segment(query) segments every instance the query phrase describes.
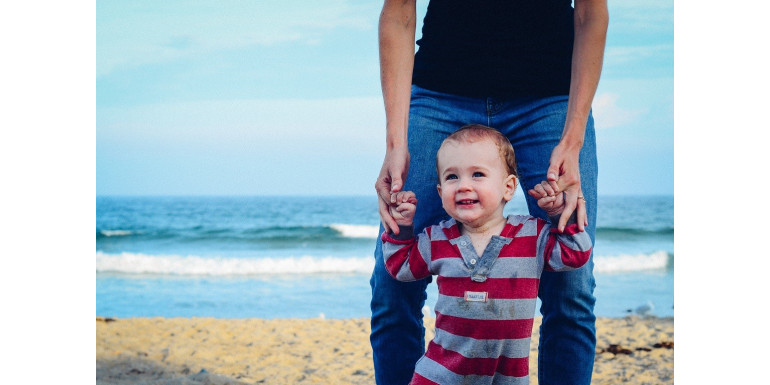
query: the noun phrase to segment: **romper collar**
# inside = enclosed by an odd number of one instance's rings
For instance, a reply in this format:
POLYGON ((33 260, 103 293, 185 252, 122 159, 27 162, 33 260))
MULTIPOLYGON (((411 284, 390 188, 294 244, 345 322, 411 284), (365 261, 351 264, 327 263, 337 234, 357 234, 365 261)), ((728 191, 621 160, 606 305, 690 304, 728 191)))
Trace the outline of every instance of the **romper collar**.
POLYGON ((460 235, 459 227, 455 219, 450 219, 444 225, 444 232, 451 244, 457 247, 467 267, 471 270, 470 275, 471 279, 476 282, 485 282, 493 265, 497 259, 502 248, 511 242, 518 228, 513 226, 507 221, 500 235, 493 235, 481 256, 478 256, 468 235, 460 235))

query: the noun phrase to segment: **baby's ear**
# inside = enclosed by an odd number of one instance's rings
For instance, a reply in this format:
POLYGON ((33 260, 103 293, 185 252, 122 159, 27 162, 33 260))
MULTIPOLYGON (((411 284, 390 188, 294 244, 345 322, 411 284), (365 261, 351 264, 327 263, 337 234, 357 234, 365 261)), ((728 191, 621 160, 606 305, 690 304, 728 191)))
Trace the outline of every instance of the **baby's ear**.
POLYGON ((512 199, 516 189, 517 185, 517 179, 515 175, 511 174, 509 174, 504 183, 505 187, 504 196, 505 201, 509 201, 512 199))

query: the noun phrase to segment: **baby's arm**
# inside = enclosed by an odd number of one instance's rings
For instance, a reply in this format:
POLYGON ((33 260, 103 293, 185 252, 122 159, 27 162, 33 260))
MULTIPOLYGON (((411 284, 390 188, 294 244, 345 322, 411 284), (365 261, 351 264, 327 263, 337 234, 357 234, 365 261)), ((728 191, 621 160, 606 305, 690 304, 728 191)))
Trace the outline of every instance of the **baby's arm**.
MULTIPOLYGON (((527 192, 533 197, 537 199, 538 206, 546 212, 550 219, 553 227, 544 227, 545 231, 540 235, 538 251, 542 251, 546 270, 553 271, 566 271, 575 269, 584 265, 590 257, 592 248, 592 242, 590 236, 576 225, 576 212, 572 213, 563 231, 559 231, 556 226, 559 222, 560 216, 564 210, 565 201, 563 192, 559 192, 555 182, 543 181, 527 192)), ((578 199, 578 205, 585 205, 584 199, 578 199)))
POLYGON ((545 269, 551 271, 568 271, 582 267, 590 258, 592 247, 592 242, 588 233, 579 229, 576 223, 567 224, 563 232, 559 232, 555 224, 551 227, 546 226, 544 233, 539 237, 540 246, 538 251, 542 250, 544 259, 545 269))
POLYGON ((426 229, 415 237, 413 223, 417 200, 414 193, 410 191, 404 191, 392 195, 390 208, 390 214, 396 221, 400 229, 399 234, 384 232, 381 237, 383 255, 387 271, 396 279, 402 281, 412 281, 425 278, 431 275, 429 266, 431 261, 430 232, 426 229))

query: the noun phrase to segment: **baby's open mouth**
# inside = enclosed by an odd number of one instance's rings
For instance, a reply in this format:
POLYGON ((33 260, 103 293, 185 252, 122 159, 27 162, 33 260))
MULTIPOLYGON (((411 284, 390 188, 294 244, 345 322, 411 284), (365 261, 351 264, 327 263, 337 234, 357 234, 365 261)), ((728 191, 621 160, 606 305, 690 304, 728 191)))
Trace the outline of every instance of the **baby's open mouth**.
POLYGON ((460 205, 469 205, 473 204, 478 203, 478 200, 472 200, 468 199, 470 200, 461 200, 457 202, 460 205))

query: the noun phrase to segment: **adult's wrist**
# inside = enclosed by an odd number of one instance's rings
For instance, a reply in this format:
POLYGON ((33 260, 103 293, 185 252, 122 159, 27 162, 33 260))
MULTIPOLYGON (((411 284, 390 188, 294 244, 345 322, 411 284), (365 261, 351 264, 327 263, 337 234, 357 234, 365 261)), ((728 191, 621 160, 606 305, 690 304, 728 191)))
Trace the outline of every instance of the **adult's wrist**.
POLYGON ((585 135, 585 131, 589 113, 590 105, 584 112, 582 108, 575 106, 579 102, 573 99, 571 94, 570 104, 562 134, 560 143, 563 147, 580 149, 583 145, 585 135))
POLYGON ((559 142, 559 146, 566 150, 575 150, 579 152, 582 147, 584 142, 585 130, 583 129, 569 129, 569 127, 565 127, 564 134, 559 142))
POLYGON ((562 142, 560 142, 560 146, 564 152, 574 152, 579 153, 582 148, 583 144, 583 140, 562 140, 562 142))
POLYGON ((388 141, 386 144, 386 151, 390 151, 397 150, 406 149, 408 148, 407 143, 406 141, 402 141, 398 140, 400 141, 388 141))
MULTIPOLYGON (((387 135, 386 142, 386 151, 401 149, 408 149, 408 142, 405 134, 395 134, 393 135, 387 135)), ((389 133, 393 131, 388 130, 389 133)))

